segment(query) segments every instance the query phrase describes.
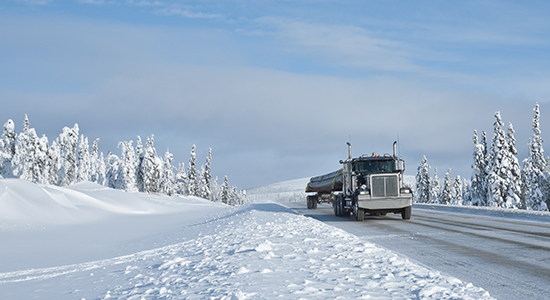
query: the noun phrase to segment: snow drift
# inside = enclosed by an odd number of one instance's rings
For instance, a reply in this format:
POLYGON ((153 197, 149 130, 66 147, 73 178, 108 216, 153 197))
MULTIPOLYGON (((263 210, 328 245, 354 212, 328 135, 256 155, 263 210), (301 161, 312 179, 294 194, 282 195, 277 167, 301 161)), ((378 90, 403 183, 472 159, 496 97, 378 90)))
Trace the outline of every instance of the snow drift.
POLYGON ((32 220, 36 226, 16 229, 6 226, 0 230, 0 239, 10 242, 0 246, 0 294, 9 299, 205 299, 327 298, 364 298, 491 299, 490 295, 480 288, 415 264, 406 259, 346 232, 308 217, 298 215, 281 205, 267 200, 259 200, 242 206, 232 207, 196 198, 172 198, 164 196, 122 192, 87 183, 67 188, 36 185, 16 180, 0 180, 2 191, 2 209, 6 209, 0 217, 1 222, 9 223, 32 220), (66 234, 82 237, 76 247, 66 234), (53 245, 51 249, 31 244, 37 237, 41 245, 53 245), (85 223, 74 215, 87 217, 85 223), (22 254, 15 249, 27 249, 22 254))

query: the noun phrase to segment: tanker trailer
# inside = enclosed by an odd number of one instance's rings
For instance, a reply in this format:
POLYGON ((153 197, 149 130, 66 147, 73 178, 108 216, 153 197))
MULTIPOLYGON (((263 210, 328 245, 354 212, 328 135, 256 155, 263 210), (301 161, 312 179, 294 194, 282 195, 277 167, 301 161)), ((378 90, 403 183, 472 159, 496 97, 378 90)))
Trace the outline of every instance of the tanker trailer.
POLYGON ((366 212, 372 215, 391 213, 401 214, 403 219, 410 219, 412 204, 412 190, 403 184, 404 160, 397 157, 396 150, 397 141, 393 143, 393 155, 388 154, 380 155, 363 155, 357 158, 352 158, 351 151, 351 144, 348 142, 348 159, 340 162, 344 168, 322 176, 312 177, 306 188, 306 192, 315 194, 307 196, 307 208, 315 209, 318 203, 332 203, 335 215, 340 217, 353 214, 356 220, 363 221, 366 212))
POLYGON ((317 203, 331 203, 334 199, 334 193, 342 190, 343 183, 342 180, 342 170, 340 169, 331 173, 311 178, 306 188, 306 193, 315 193, 312 195, 307 195, 307 205, 308 209, 313 209, 317 208, 317 203))

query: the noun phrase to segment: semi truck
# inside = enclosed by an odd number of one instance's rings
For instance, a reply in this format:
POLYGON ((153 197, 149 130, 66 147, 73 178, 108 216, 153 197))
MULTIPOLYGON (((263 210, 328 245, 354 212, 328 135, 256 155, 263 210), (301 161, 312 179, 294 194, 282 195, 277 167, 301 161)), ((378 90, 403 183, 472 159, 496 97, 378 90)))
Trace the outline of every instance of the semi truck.
POLYGON ((378 155, 374 153, 370 155, 363 155, 353 159, 351 145, 348 141, 348 159, 339 161, 343 168, 336 171, 323 175, 311 178, 306 188, 308 209, 316 209, 319 203, 332 203, 335 215, 339 217, 348 217, 352 214, 357 221, 363 221, 366 213, 373 215, 384 215, 388 213, 401 214, 403 220, 411 219, 411 212, 413 197, 411 189, 403 183, 403 174, 405 170, 405 164, 403 159, 397 157, 396 148, 398 142, 393 142, 393 154, 378 155))

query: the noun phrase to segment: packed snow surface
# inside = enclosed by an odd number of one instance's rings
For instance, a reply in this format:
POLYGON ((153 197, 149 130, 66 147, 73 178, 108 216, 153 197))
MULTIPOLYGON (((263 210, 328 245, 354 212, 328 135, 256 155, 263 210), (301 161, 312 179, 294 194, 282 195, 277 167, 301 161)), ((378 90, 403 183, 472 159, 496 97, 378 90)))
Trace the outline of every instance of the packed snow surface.
POLYGON ((67 188, 36 185, 18 180, 0 180, 1 239, 8 242, 0 245, 0 294, 7 299, 261 299, 269 298, 314 299, 358 298, 371 299, 491 299, 490 295, 480 288, 415 264, 405 258, 322 222, 297 214, 255 191, 253 202, 242 206, 232 207, 192 197, 185 198, 122 192, 86 182, 67 188))

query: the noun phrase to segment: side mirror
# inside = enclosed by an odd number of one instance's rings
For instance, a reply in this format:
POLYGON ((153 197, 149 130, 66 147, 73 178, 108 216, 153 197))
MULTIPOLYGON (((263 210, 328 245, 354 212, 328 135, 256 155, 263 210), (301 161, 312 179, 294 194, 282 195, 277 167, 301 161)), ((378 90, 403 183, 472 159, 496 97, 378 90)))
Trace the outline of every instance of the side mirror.
POLYGON ((341 164, 343 164, 343 161, 341 160, 338 162, 341 164))

